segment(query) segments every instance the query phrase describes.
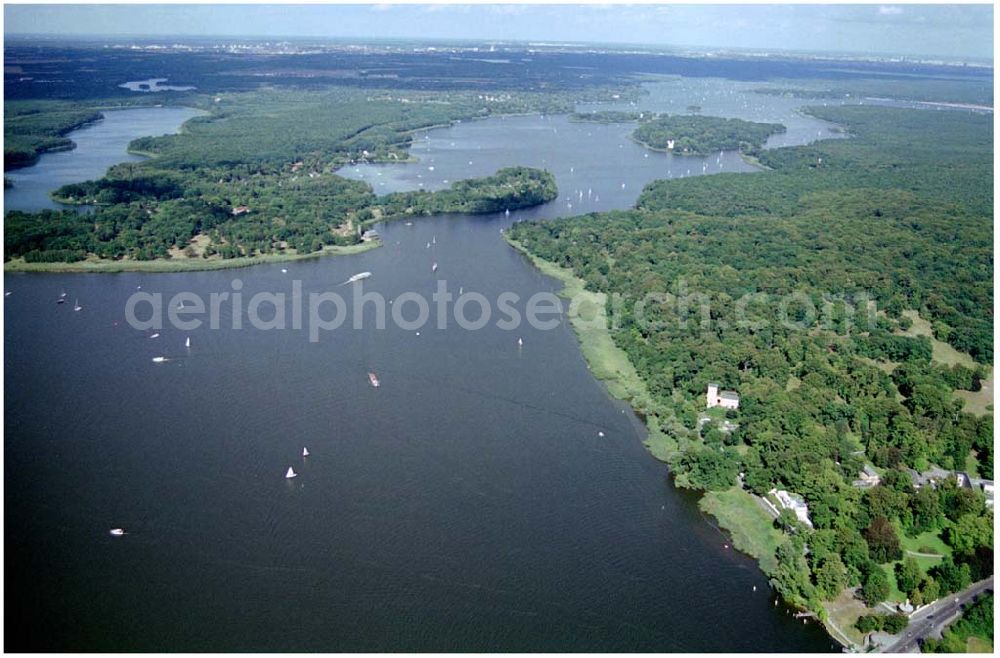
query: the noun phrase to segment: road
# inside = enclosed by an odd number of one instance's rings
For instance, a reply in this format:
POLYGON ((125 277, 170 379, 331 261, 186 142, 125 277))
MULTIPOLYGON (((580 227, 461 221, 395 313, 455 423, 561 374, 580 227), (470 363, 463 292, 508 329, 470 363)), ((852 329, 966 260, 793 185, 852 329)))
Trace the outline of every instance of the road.
POLYGON ((959 593, 946 596, 925 608, 913 614, 910 619, 910 623, 900 639, 882 651, 886 653, 912 653, 920 651, 918 641, 940 631, 950 623, 961 613, 962 607, 981 594, 989 590, 993 590, 993 575, 989 578, 975 583, 968 588, 959 593))

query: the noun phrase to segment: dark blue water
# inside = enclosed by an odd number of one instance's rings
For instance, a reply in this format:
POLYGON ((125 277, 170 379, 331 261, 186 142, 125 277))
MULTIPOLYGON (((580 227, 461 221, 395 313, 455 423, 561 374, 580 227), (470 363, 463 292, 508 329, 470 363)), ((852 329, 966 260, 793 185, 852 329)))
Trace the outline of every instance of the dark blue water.
POLYGON ((304 293, 347 290, 336 285, 358 271, 372 271, 363 288, 393 298, 410 290, 430 296, 439 278, 492 299, 505 290, 526 298, 559 287, 503 242, 499 231, 517 218, 557 216, 589 189, 601 194, 586 210, 628 206, 646 181, 662 176, 671 156, 649 154, 624 139, 628 126, 604 127, 531 117, 474 123, 432 133, 418 151, 422 163, 382 174, 405 188, 434 156, 439 180, 467 171, 474 152, 486 172, 508 163, 549 165, 559 179, 561 200, 537 209, 505 216, 445 216, 383 226, 384 247, 359 255, 230 271, 160 275, 6 275, 5 406, 6 648, 59 650, 314 651, 823 651, 832 646, 819 626, 798 623, 778 606, 755 562, 727 547, 728 540, 697 509, 694 498, 672 488, 666 468, 645 452, 642 425, 591 376, 570 329, 439 329, 334 330, 312 344, 304 331, 231 329, 231 313, 223 308, 223 330, 163 331, 156 339, 123 325, 125 300, 138 289, 162 294, 228 292, 239 277, 245 300, 258 291, 288 292, 298 279, 304 293), (63 290, 84 309, 53 303, 63 290), (367 383, 370 369, 382 378, 378 390, 367 383), (126 537, 108 536, 112 527, 127 527, 126 537), (283 476, 290 465, 300 474, 290 482, 283 476))

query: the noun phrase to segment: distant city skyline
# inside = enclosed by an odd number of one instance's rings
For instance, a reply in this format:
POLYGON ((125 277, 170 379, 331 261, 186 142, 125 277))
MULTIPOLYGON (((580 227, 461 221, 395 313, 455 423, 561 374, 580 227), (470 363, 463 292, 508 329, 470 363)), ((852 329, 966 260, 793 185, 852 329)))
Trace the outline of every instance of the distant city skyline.
POLYGON ((656 45, 665 47, 772 50, 981 59, 993 59, 993 5, 592 5, 74 5, 9 5, 5 5, 5 35, 38 34, 69 37, 91 35, 115 37, 261 37, 355 39, 406 39, 538 41, 656 45))

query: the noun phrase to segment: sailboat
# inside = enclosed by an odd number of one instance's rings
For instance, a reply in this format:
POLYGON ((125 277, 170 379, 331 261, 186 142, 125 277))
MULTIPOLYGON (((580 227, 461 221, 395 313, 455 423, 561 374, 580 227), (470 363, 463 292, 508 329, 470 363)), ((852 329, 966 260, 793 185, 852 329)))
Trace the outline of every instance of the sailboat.
POLYGON ((67 296, 67 293, 63 290, 60 295, 61 300, 67 296))
POLYGON ((126 532, 123 528, 114 528, 109 531, 109 535, 116 536, 123 536, 127 533, 126 532))
POLYGON ((304 457, 308 457, 310 454, 307 448, 305 446, 302 451, 302 456, 304 457))
POLYGON ((292 467, 289 467, 289 468, 286 473, 286 479, 291 479, 297 477, 297 475, 294 471, 292 467))
POLYGON ((185 347, 190 349, 191 345, 190 337, 187 337, 185 343, 185 347))
POLYGON ((523 339, 519 337, 518 340, 518 346, 521 347, 523 346, 523 339))
POLYGON ((436 246, 436 235, 431 237, 433 238, 432 239, 431 244, 435 244, 436 246))
POLYGON ((435 261, 432 265, 432 272, 436 272, 438 268, 438 265, 435 261))
POLYGON ((80 305, 78 299, 75 301, 74 311, 78 312, 82 310, 83 307, 80 305))
POLYGON ((64 304, 66 300, 63 298, 61 297, 56 300, 56 304, 64 304))

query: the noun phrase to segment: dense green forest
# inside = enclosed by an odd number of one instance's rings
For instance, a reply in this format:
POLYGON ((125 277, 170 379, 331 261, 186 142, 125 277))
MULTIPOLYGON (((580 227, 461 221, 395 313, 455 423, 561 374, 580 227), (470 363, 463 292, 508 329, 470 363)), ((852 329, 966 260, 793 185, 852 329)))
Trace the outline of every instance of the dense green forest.
POLYGON ((865 107, 811 108, 812 114, 847 127, 853 138, 761 152, 769 171, 690 178, 649 184, 633 210, 515 225, 510 236, 535 255, 570 269, 592 290, 608 293, 613 336, 647 384, 649 398, 630 401, 647 418, 652 434, 662 436, 677 484, 714 492, 739 486, 764 497, 774 486, 800 494, 807 502, 815 529, 807 528, 786 513, 778 522, 789 536, 766 561, 774 584, 788 601, 819 611, 846 586, 859 586, 858 595, 871 605, 889 597, 894 588, 918 604, 992 573, 993 523, 980 491, 947 482, 915 489, 909 469, 969 469, 993 477, 993 418, 966 413, 955 390, 977 389, 992 358, 992 120, 975 114, 865 107), (935 337, 973 355, 983 368, 933 362, 930 338, 902 334, 911 325, 905 309, 915 309, 931 322, 935 337), (727 412, 735 429, 716 414, 705 415, 705 390, 710 381, 741 394, 740 410, 727 412), (903 559, 907 550, 922 552, 928 542, 945 558, 914 566, 903 559), (881 472, 881 484, 865 489, 852 484, 866 463, 881 472))
POLYGON ((495 175, 483 178, 458 181, 448 189, 434 192, 420 191, 393 193, 379 198, 377 204, 378 215, 383 218, 448 213, 486 214, 534 206, 554 200, 559 195, 555 179, 548 171, 524 167, 512 167, 499 170, 495 175))
POLYGON ((5 105, 4 138, 4 170, 33 165, 42 152, 73 149, 74 143, 64 136, 74 130, 101 118, 101 114, 95 110, 77 107, 70 103, 49 102, 45 103, 14 103, 5 105))
POLYGON ((543 170, 519 167, 502 169, 493 176, 455 182, 448 190, 397 193, 377 198, 367 184, 332 175, 301 179, 282 186, 283 196, 260 204, 232 207, 229 200, 186 199, 169 179, 129 179, 127 188, 104 187, 96 194, 112 193, 125 196, 88 214, 72 211, 8 212, 5 221, 5 258, 22 258, 27 262, 77 262, 91 255, 113 259, 127 257, 139 260, 173 257, 234 258, 287 252, 301 254, 319 251, 326 245, 349 245, 360 241, 358 230, 366 221, 442 213, 488 213, 537 205, 553 200, 558 194, 553 175, 543 170), (294 214, 301 218, 293 225, 274 219, 294 214), (322 204, 325 215, 311 209, 322 204))
POLYGON ((266 89, 248 93, 189 97, 190 103, 207 111, 186 123, 181 134, 136 139, 129 148, 153 157, 148 161, 113 165, 102 179, 63 186, 53 196, 64 203, 96 205, 92 215, 71 212, 6 213, 5 259, 22 258, 29 262, 72 262, 88 258, 147 260, 172 257, 229 258, 279 253, 310 253, 326 246, 357 243, 359 224, 376 216, 444 212, 494 212, 543 203, 555 197, 555 181, 545 173, 524 169, 509 170, 479 181, 463 181, 437 193, 394 195, 379 201, 367 184, 344 179, 333 173, 340 166, 357 162, 389 162, 406 160, 414 129, 500 113, 567 110, 572 97, 555 94, 500 94, 486 98, 472 93, 378 92, 332 89, 313 91, 266 89))
POLYGON ((750 154, 757 154, 769 136, 786 131, 785 127, 779 124, 761 123, 707 116, 669 115, 657 117, 638 126, 632 133, 633 139, 648 147, 660 150, 669 150, 676 154, 698 156, 704 156, 716 151, 735 150, 750 154))

